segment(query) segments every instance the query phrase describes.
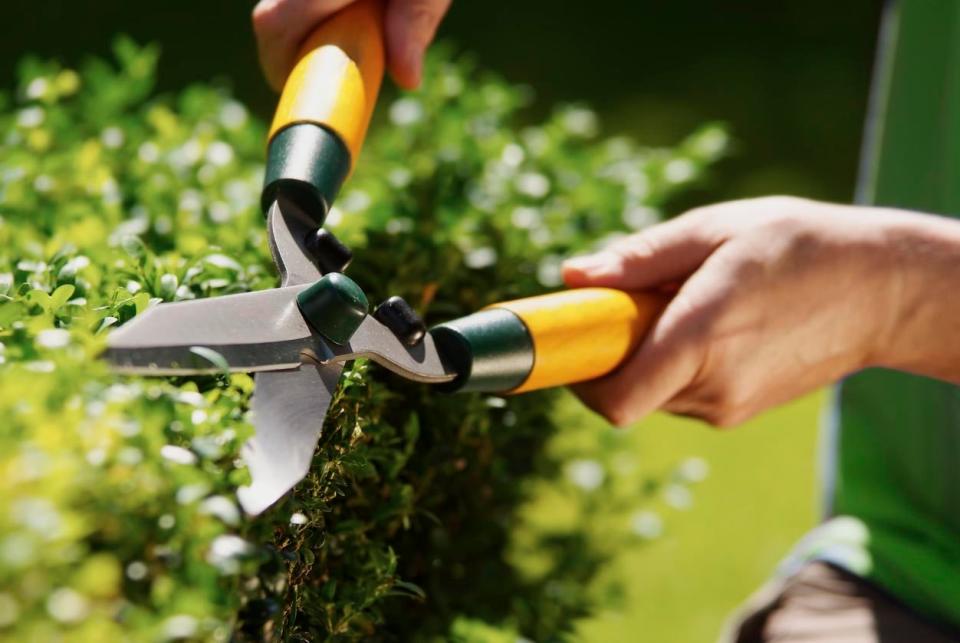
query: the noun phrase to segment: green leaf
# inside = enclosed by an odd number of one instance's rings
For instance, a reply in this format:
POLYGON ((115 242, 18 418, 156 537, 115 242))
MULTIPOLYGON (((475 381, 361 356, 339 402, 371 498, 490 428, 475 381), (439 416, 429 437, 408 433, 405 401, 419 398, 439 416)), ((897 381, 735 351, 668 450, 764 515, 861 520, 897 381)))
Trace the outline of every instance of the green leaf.
POLYGON ((226 359, 218 352, 205 346, 194 346, 189 348, 189 352, 196 355, 206 361, 220 370, 223 374, 228 375, 230 371, 230 367, 226 359))
POLYGON ((52 313, 58 311, 72 296, 76 290, 74 285, 67 284, 60 286, 50 295, 49 305, 49 309, 52 313))
POLYGON ((399 595, 404 595, 418 599, 422 601, 426 600, 427 596, 423 589, 416 584, 400 580, 398 580, 393 583, 392 593, 399 595))
POLYGON ((35 289, 28 292, 26 296, 27 302, 33 306, 39 307, 42 311, 47 313, 51 312, 52 307, 51 302, 52 300, 50 294, 42 290, 35 289))
POLYGON ((149 293, 144 292, 140 292, 131 297, 136 309, 136 314, 141 314, 148 308, 151 299, 149 293))
POLYGON ((0 301, 0 330, 9 329, 12 323, 23 318, 28 314, 26 308, 21 302, 8 300, 6 301, 0 301))

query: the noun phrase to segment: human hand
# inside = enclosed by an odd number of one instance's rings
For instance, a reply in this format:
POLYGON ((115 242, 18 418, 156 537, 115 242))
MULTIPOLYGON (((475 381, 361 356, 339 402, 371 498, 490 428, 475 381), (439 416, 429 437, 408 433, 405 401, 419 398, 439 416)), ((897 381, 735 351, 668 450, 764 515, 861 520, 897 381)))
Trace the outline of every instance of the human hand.
MULTIPOLYGON (((736 425, 757 413, 819 387, 867 365, 896 365, 910 361, 905 355, 892 355, 888 347, 906 343, 904 318, 910 291, 921 290, 897 246, 906 221, 941 219, 897 211, 834 205, 787 197, 774 197, 726 203, 702 208, 629 237, 596 254, 567 261, 562 272, 569 287, 604 286, 628 290, 652 289, 682 282, 682 286, 633 356, 615 374, 574 387, 581 400, 617 425, 626 425, 657 409, 697 417, 719 426, 736 425)), ((911 336, 927 332, 919 328, 911 336)))
MULTIPOLYGON (((300 46, 318 24, 355 0, 260 0, 253 10, 252 19, 262 68, 270 85, 279 91, 293 66, 300 46)), ((388 0, 386 4, 385 27, 387 66, 396 83, 405 89, 415 89, 420 83, 424 55, 442 18, 449 7, 451 0, 388 0)))

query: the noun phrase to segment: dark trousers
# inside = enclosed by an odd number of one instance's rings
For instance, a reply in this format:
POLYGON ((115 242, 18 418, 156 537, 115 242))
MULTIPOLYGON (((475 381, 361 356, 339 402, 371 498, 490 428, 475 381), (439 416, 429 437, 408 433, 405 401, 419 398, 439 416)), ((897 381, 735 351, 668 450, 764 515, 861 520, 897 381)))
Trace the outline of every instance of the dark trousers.
POLYGON ((880 589, 844 570, 824 563, 810 563, 788 580, 768 584, 749 600, 741 616, 735 618, 722 640, 733 643, 936 643, 960 642, 960 631, 940 627, 928 621, 880 589))

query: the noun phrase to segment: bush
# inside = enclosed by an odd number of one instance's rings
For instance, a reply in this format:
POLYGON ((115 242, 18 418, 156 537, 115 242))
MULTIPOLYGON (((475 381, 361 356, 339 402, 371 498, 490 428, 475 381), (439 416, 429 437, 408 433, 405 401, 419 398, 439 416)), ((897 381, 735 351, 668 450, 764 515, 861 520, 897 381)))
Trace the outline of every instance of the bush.
MULTIPOLYGON (((222 89, 198 85, 170 98, 152 96, 157 50, 119 40, 114 63, 90 61, 78 72, 50 62, 26 61, 15 95, 0 97, 0 501, 0 635, 16 640, 324 639, 512 640, 521 634, 542 641, 559 636, 599 601, 616 600, 616 584, 594 582, 611 552, 656 532, 656 515, 640 512, 663 481, 624 463, 622 450, 630 434, 585 434, 573 425, 558 433, 554 390, 507 399, 480 395, 446 396, 394 377, 361 360, 346 369, 308 478, 270 511, 252 522, 240 515, 233 491, 248 479, 237 452, 251 430, 245 417, 253 381, 246 375, 159 379, 117 377, 95 358, 108 331, 156 303, 266 288, 276 285, 258 205, 265 127, 222 89), (558 520, 542 521, 528 510, 532 492, 549 488, 564 507, 558 520)), ((562 108, 538 126, 516 126, 528 95, 443 52, 433 58, 423 90, 382 105, 389 122, 377 128, 328 222, 358 255, 349 272, 374 299, 402 294, 433 324, 497 301, 557 287, 559 258, 656 219, 666 200, 723 151, 724 133, 707 127, 672 150, 647 150, 623 138, 597 139, 597 116, 583 107, 562 108)))

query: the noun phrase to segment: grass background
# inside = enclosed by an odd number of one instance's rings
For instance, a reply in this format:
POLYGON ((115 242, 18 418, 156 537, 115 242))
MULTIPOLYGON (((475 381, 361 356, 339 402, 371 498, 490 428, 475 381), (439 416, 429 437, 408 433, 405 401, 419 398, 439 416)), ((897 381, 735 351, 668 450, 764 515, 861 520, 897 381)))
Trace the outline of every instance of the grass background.
MULTIPOLYGON (((656 470, 666 469, 685 457, 701 456, 710 464, 710 476, 695 488, 692 507, 666 515, 664 535, 647 544, 622 550, 608 568, 622 579, 626 595, 617 609, 596 614, 578 624, 577 639, 609 643, 642 641, 697 642, 715 640, 729 614, 766 580, 787 551, 818 519, 816 456, 819 420, 827 395, 821 391, 762 415, 735 429, 716 431, 699 422, 658 414, 629 429, 635 439, 628 441, 640 466, 656 470)), ((572 432, 596 433, 614 431, 570 396, 559 410, 572 432)), ((530 511, 549 514, 563 509, 545 492, 530 511)))

